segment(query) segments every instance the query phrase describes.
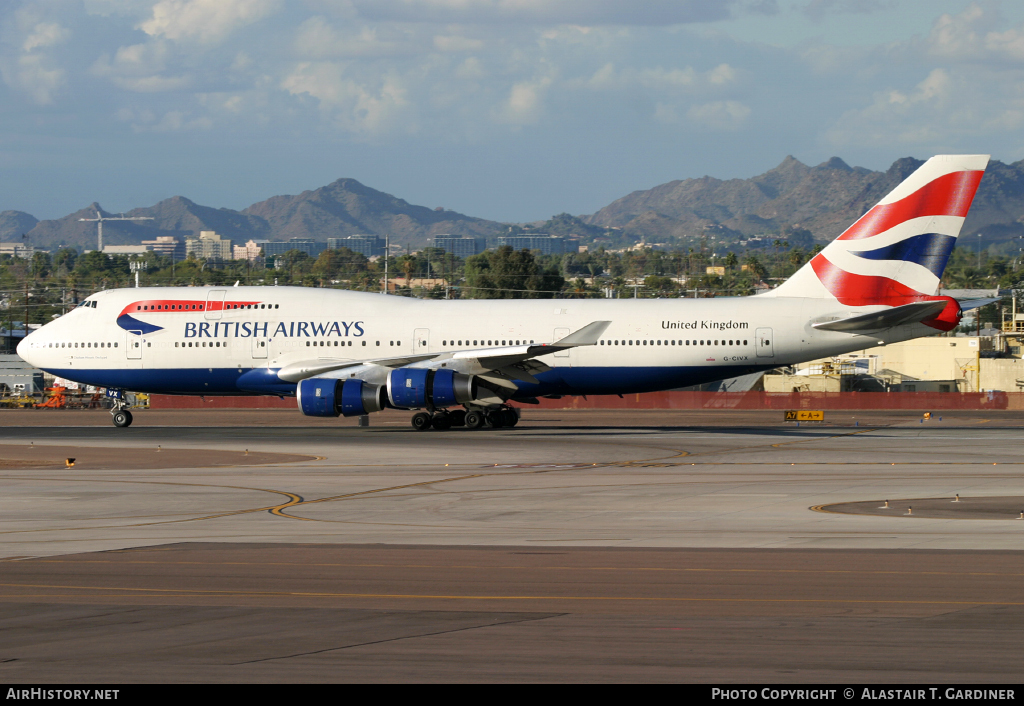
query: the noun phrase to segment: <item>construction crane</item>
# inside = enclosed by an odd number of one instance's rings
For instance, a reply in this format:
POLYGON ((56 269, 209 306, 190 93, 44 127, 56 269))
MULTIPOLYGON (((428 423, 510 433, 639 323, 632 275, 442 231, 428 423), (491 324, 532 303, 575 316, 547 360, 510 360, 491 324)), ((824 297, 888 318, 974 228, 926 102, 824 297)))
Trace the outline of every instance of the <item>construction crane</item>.
POLYGON ((154 220, 154 217, 124 217, 123 215, 116 217, 104 217, 97 210, 95 218, 83 218, 77 219, 81 222, 97 222, 98 226, 98 250, 102 252, 103 248, 103 238, 102 225, 104 221, 127 221, 150 220, 154 220))

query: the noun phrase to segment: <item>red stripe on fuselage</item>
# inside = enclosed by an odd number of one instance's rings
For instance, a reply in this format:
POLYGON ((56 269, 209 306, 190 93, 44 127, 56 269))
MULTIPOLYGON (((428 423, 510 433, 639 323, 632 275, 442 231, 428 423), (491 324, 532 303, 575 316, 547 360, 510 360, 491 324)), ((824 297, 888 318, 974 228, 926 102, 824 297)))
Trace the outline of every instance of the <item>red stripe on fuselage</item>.
POLYGON ((913 218, 929 216, 949 216, 966 217, 984 171, 957 171, 937 178, 917 191, 893 203, 876 205, 840 236, 838 240, 855 240, 871 237, 913 218))
POLYGON ((259 304, 259 301, 244 301, 226 302, 199 300, 141 300, 130 304, 123 309, 119 316, 127 314, 172 313, 183 313, 187 311, 218 311, 244 308, 245 306, 259 304))
POLYGON ((921 322, 942 331, 950 331, 958 325, 961 317, 959 304, 952 298, 924 294, 897 281, 886 277, 854 274, 843 270, 829 261, 823 254, 818 254, 810 262, 815 274, 830 293, 846 306, 869 306, 874 305, 899 306, 915 302, 944 300, 948 301, 947 307, 935 317, 921 322))

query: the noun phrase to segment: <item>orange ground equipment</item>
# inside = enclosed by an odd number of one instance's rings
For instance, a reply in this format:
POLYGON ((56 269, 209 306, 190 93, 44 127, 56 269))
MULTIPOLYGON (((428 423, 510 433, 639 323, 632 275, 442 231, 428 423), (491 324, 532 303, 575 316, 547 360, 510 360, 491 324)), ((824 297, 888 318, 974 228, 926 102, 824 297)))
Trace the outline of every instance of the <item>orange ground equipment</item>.
POLYGON ((46 388, 46 392, 49 393, 49 397, 45 402, 35 404, 35 408, 52 408, 57 409, 65 407, 67 400, 65 394, 67 387, 55 386, 56 387, 46 388))

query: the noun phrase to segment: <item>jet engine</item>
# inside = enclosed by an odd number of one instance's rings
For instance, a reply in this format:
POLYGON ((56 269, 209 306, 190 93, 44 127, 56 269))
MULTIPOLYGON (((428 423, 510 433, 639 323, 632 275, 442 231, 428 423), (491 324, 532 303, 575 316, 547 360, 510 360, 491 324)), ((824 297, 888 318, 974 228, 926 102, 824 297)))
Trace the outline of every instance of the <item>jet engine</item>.
POLYGON ((371 384, 359 379, 345 379, 309 378, 298 382, 296 394, 300 411, 307 416, 360 416, 380 411, 386 406, 386 394, 384 386, 371 384))
POLYGON ((449 369, 398 368, 389 372, 387 380, 387 392, 390 405, 397 408, 443 408, 472 401, 477 397, 478 383, 474 376, 455 372, 449 369))

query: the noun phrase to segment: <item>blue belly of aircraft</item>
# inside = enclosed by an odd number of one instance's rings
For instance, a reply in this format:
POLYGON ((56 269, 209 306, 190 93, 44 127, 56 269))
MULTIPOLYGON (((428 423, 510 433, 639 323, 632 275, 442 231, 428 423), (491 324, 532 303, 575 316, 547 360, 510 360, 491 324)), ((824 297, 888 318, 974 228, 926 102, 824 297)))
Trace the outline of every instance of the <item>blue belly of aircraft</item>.
MULTIPOLYGON (((553 369, 537 375, 540 384, 520 383, 515 397, 523 398, 555 394, 566 395, 590 395, 638 393, 686 387, 729 378, 769 369, 772 365, 743 365, 736 366, 636 367, 578 367, 553 369)), ((275 372, 262 368, 241 371, 237 368, 105 370, 69 369, 48 370, 54 375, 90 385, 156 394, 211 395, 295 395, 296 384, 278 381, 275 372)))

